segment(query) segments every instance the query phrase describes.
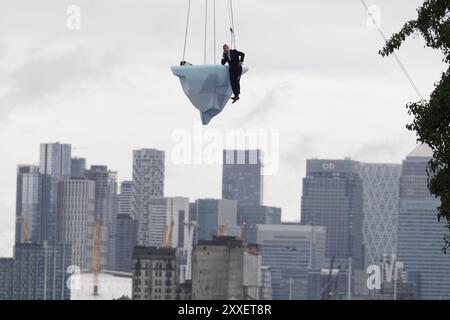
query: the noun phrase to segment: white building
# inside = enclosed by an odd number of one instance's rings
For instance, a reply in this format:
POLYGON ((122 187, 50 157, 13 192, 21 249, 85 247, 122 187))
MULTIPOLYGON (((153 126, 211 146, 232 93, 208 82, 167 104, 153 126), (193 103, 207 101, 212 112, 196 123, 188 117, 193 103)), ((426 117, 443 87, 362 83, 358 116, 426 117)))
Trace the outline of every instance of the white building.
POLYGON ((95 220, 95 182, 86 180, 64 180, 60 186, 60 219, 61 233, 62 238, 65 243, 71 243, 72 247, 72 264, 77 266, 82 270, 91 270, 92 266, 92 260, 93 246, 92 239, 95 220))
POLYGON ((114 300, 123 297, 127 297, 131 299, 132 295, 132 279, 131 274, 114 272, 105 273, 103 272, 96 275, 92 273, 81 273, 72 275, 69 279, 71 290, 70 300, 114 300), (94 286, 98 287, 96 294, 94 294, 94 286))
POLYGON ((152 197, 163 197, 164 193, 164 167, 165 155, 164 151, 152 149, 133 150, 133 175, 132 179, 133 183, 133 215, 137 221, 138 227, 138 245, 145 246, 149 241, 149 235, 148 233, 150 229, 148 217, 150 213, 150 202, 152 197))
POLYGON ((380 264, 383 260, 383 256, 389 256, 396 254, 397 240, 397 232, 399 200, 399 195, 401 168, 401 164, 383 164, 361 163, 359 173, 363 183, 363 210, 364 214, 363 227, 363 236, 366 256, 365 257, 365 265, 380 264))
POLYGON ((181 197, 167 198, 150 198, 149 214, 145 216, 141 217, 141 219, 148 228, 146 231, 145 239, 142 238, 144 246, 151 247, 156 247, 160 246, 168 229, 172 227, 171 247, 175 248, 183 246, 183 237, 184 221, 188 219, 189 209, 189 199, 181 197))

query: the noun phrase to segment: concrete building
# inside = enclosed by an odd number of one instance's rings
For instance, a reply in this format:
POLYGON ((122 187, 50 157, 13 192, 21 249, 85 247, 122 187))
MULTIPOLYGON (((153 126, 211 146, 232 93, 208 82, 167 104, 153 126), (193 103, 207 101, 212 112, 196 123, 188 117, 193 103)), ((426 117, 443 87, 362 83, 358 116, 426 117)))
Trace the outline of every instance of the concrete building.
POLYGON ((237 202, 233 200, 213 199, 197 199, 192 207, 191 205, 191 211, 190 215, 192 219, 198 222, 198 226, 196 232, 196 240, 212 240, 215 235, 217 235, 218 230, 221 225, 227 225, 227 235, 238 235, 239 229, 236 224, 237 220, 237 202))
POLYGON ((262 152, 259 150, 223 150, 223 157, 222 184, 222 198, 224 199, 237 201, 241 205, 262 205, 263 199, 263 186, 262 163, 262 152))
POLYGON ((237 240, 233 237, 217 237, 212 240, 202 240, 194 247, 192 263, 192 300, 223 300, 236 299, 240 300, 255 299, 261 299, 260 295, 262 286, 261 265, 261 256, 257 245, 246 245, 243 241, 237 240))
POLYGON ((359 163, 350 159, 343 160, 307 160, 307 174, 303 181, 303 193, 301 201, 301 221, 302 225, 322 226, 326 227, 326 256, 329 260, 334 257, 336 263, 344 267, 351 262, 353 269, 363 269, 364 252, 362 231, 363 219, 363 188, 362 181, 359 175, 359 163))
POLYGON ((259 224, 281 224, 281 208, 271 207, 258 205, 258 206, 253 205, 251 206, 242 205, 238 205, 237 220, 237 225, 245 224, 244 229, 244 235, 243 239, 248 243, 257 243, 257 230, 256 226, 259 224))
POLYGON ((150 201, 152 197, 164 197, 164 167, 165 155, 164 151, 152 149, 133 150, 133 215, 137 221, 138 225, 138 245, 143 246, 148 242, 149 237, 148 230, 149 232, 148 218, 150 211, 150 201))
POLYGON ((137 227, 136 220, 132 218, 129 214, 117 214, 116 231, 116 235, 115 239, 116 243, 115 248, 115 262, 114 269, 115 271, 131 273, 132 271, 132 262, 133 250, 137 243, 137 227))
POLYGON ((427 184, 427 165, 432 156, 431 149, 422 145, 411 152, 403 162, 400 184, 400 207, 398 225, 398 259, 404 263, 404 269, 407 273, 408 280, 415 283, 418 299, 450 299, 450 278, 446 275, 450 269, 450 258, 442 252, 444 236, 449 234, 445 221, 437 222, 437 208, 441 202, 430 194, 427 184))
POLYGON ((363 208, 364 212, 363 231, 365 254, 365 265, 371 265, 378 264, 383 260, 383 256, 388 255, 396 254, 397 244, 397 229, 399 202, 399 184, 401 172, 401 164, 387 164, 361 163, 359 173, 363 183, 363 208))
POLYGON ((177 264, 176 249, 172 248, 160 248, 136 247, 133 254, 133 273, 132 296, 134 300, 175 300, 177 295, 177 264))
POLYGON ((96 220, 95 203, 95 182, 86 180, 64 180, 60 186, 60 193, 59 197, 60 201, 60 218, 61 229, 60 239, 64 242, 72 244, 72 263, 84 271, 91 270, 92 266, 93 241, 94 225, 96 220))
POLYGON ((115 259, 115 247, 116 213, 117 180, 117 172, 108 170, 108 166, 97 166, 91 166, 89 170, 86 171, 86 177, 95 183, 95 209, 96 219, 99 219, 100 223, 100 269, 112 269, 115 259))
POLYGON ((42 176, 39 172, 39 166, 29 165, 19 165, 17 173, 16 210, 16 215, 15 242, 16 244, 28 241, 39 244, 42 239, 41 230, 41 208, 42 186, 42 176), (24 235, 23 231, 28 232, 28 235, 24 235))
POLYGON ((306 283, 308 269, 321 268, 325 263, 326 237, 326 232, 324 227, 303 225, 292 223, 287 224, 271 225, 257 225, 257 243, 261 246, 262 261, 262 265, 270 267, 272 284, 272 295, 274 300, 282 300, 293 299, 291 300, 305 299, 307 290, 306 283))

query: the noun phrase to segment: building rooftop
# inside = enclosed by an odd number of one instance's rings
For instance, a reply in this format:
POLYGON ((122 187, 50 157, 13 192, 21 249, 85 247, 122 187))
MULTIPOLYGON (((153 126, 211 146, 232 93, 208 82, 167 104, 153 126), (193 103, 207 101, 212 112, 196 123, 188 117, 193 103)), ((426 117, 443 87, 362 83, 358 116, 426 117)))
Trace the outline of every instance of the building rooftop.
POLYGON ((133 257, 138 257, 143 258, 152 256, 157 257, 174 257, 176 254, 176 249, 174 248, 151 247, 135 247, 133 253, 133 257))
POLYGON ((421 145, 416 146, 416 148, 411 152, 407 155, 407 157, 424 158, 431 158, 433 155, 433 153, 430 147, 424 144, 419 144, 421 145))

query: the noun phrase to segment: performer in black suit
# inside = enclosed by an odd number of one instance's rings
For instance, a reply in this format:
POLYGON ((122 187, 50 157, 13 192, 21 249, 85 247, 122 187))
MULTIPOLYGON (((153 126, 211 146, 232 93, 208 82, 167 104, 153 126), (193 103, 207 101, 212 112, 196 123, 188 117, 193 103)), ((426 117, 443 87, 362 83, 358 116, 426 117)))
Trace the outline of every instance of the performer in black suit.
POLYGON ((244 53, 234 49, 230 50, 229 46, 226 43, 223 47, 223 57, 221 63, 222 65, 229 64, 230 78, 231 85, 234 95, 231 99, 234 101, 231 103, 234 103, 241 98, 239 98, 240 92, 240 80, 242 73, 242 64, 244 61, 245 55, 244 53))

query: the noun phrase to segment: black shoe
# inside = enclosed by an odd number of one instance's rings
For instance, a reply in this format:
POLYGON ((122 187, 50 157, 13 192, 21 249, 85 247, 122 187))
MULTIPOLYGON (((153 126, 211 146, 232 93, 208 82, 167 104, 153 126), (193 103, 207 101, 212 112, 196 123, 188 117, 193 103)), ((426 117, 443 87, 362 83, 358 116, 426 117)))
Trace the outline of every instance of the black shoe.
POLYGON ((240 99, 238 96, 230 98, 234 101, 232 103, 233 105, 236 101, 240 99))

